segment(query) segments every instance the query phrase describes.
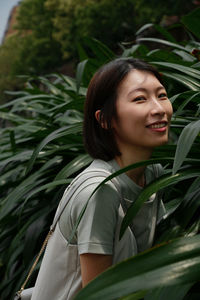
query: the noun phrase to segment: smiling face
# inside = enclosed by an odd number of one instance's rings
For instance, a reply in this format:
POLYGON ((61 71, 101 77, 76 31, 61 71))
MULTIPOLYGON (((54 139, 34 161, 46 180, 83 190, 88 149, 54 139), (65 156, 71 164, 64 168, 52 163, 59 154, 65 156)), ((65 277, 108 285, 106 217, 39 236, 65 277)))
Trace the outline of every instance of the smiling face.
POLYGON ((116 141, 120 151, 122 153, 127 149, 133 150, 134 149, 149 149, 151 152, 154 147, 167 143, 168 139, 168 134, 170 122, 173 110, 172 111, 172 106, 167 96, 165 88, 163 86, 153 74, 149 72, 137 70, 131 70, 121 83, 118 88, 117 98, 116 103, 117 119, 114 119, 112 123, 116 141))

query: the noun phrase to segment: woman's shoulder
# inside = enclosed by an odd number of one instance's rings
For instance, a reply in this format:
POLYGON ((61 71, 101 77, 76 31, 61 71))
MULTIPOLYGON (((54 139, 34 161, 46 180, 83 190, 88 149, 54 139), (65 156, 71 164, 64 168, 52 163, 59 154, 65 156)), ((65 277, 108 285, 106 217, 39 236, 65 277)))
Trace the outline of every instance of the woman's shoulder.
MULTIPOLYGON (((108 163, 104 161, 100 160, 94 160, 91 164, 78 175, 75 178, 68 187, 66 191, 74 190, 74 197, 82 199, 86 198, 87 199, 95 190, 106 178, 107 177, 112 174, 113 170, 112 171, 112 166, 108 163)), ((110 181, 110 180, 103 184, 97 189, 96 194, 102 194, 100 195, 106 194, 113 190, 118 192, 119 188, 119 186, 117 186, 117 182, 113 181, 115 180, 110 181)))
POLYGON ((70 209, 71 218, 75 219, 78 217, 83 207, 89 203, 87 210, 88 210, 90 215, 97 214, 97 215, 101 213, 106 209, 112 214, 111 212, 116 213, 118 209, 120 203, 120 199, 118 189, 115 184, 111 181, 106 182, 100 186, 100 185, 105 178, 111 174, 111 170, 102 163, 93 161, 93 163, 82 172, 73 184, 72 188, 74 188, 75 192, 72 198, 70 209))
POLYGON ((85 184, 87 185, 91 182, 93 186, 95 183, 98 184, 102 181, 107 177, 113 173, 114 171, 112 167, 108 162, 98 159, 96 159, 86 168, 73 179, 69 187, 69 188, 72 186, 76 186, 76 188, 80 185, 84 186, 85 184))

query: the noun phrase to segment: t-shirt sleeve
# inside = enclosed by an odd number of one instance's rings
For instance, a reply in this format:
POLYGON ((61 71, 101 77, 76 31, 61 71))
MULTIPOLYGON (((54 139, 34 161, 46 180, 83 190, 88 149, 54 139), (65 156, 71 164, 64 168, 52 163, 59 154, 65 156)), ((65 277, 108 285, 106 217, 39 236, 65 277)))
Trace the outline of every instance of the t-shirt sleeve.
MULTIPOLYGON (((118 215, 119 199, 119 195, 112 183, 106 183, 96 191, 94 195, 90 199, 85 212, 79 225, 77 231, 77 241, 79 254, 87 253, 104 254, 113 254, 113 246, 116 226, 118 215)), ((98 183, 89 184, 82 189, 74 199, 73 204, 71 211, 71 216, 72 222, 74 225, 77 219, 80 214, 83 207, 86 203, 98 183)))

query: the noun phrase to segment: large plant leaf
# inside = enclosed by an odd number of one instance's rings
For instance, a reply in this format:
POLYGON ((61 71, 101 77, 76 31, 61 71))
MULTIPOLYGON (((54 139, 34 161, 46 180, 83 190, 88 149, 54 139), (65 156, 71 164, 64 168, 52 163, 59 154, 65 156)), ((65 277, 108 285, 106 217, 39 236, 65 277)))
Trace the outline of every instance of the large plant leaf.
POLYGON ((75 298, 75 300, 84 299, 90 300, 107 299, 115 299, 142 290, 146 290, 162 286, 189 284, 199 280, 200 256, 200 235, 193 237, 186 237, 165 243, 142 253, 112 267, 103 273, 86 286, 75 298))
POLYGON ((176 151, 175 156, 173 167, 173 174, 175 174, 178 170, 182 164, 190 149, 195 139, 199 133, 200 131, 200 120, 192 122, 185 127, 182 132, 179 138, 176 151))
POLYGON ((195 177, 200 176, 200 168, 198 169, 189 169, 173 175, 164 175, 162 176, 154 182, 148 185, 140 194, 136 201, 133 203, 131 205, 128 209, 126 214, 122 222, 120 233, 120 238, 121 238, 128 226, 136 215, 139 210, 144 202, 148 200, 153 193, 155 193, 160 190, 171 185, 173 185, 183 180, 195 177))
POLYGON ((193 284, 194 283, 190 283, 188 284, 175 286, 165 287, 160 287, 145 295, 144 300, 183 300, 185 296, 193 284))

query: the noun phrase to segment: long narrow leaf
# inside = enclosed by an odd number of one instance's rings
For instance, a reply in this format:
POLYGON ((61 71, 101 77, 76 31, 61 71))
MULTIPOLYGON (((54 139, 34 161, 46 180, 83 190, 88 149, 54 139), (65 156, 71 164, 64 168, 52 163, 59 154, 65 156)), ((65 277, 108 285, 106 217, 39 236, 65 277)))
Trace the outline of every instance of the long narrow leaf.
POLYGON ((88 61, 88 59, 87 59, 83 61, 78 64, 76 74, 77 89, 77 93, 79 93, 79 91, 81 84, 83 75, 86 65, 88 61))
POLYGON ((197 169, 188 169, 190 170, 183 171, 174 175, 164 175, 162 176, 154 182, 150 184, 143 190, 142 191, 136 201, 133 203, 131 205, 128 209, 126 214, 122 222, 120 233, 120 238, 121 238, 127 228, 145 201, 147 201, 152 194, 168 186, 173 185, 183 180, 195 177, 200 176, 200 169, 196 170, 197 169))
POLYGON ((166 45, 167 46, 168 46, 179 49, 189 52, 191 52, 184 47, 179 44, 173 43, 165 40, 154 38, 140 38, 136 40, 139 42, 154 42, 166 45))
POLYGON ((166 243, 144 252, 112 267, 103 273, 86 286, 75 298, 75 300, 79 300, 83 299, 92 300, 106 299, 110 300, 119 298, 141 290, 146 290, 162 286, 188 284, 199 280, 200 258, 200 235, 193 237, 182 238, 166 243))
POLYGON ((183 84, 188 88, 194 91, 199 91, 199 82, 195 81, 197 80, 192 79, 189 77, 188 76, 177 73, 162 71, 162 74, 166 76, 167 77, 174 79, 174 80, 179 82, 183 84))
POLYGON ((187 67, 180 64, 171 63, 167 62, 154 62, 152 63, 160 66, 168 67, 168 68, 177 70, 182 72, 195 78, 200 79, 200 71, 196 69, 191 67, 187 67))
POLYGON ((200 131, 200 120, 197 121, 193 122, 192 122, 185 127, 182 132, 179 138, 176 151, 175 156, 173 167, 173 174, 175 174, 178 170, 182 164, 189 151, 190 150, 193 143, 200 131))
POLYGON ((56 175, 55 180, 59 180, 64 179, 68 177, 72 174, 78 171, 82 168, 89 164, 92 160, 92 158, 87 154, 82 154, 77 157, 69 163, 56 175))
POLYGON ((26 173, 27 174, 29 173, 32 168, 37 157, 40 151, 50 142, 66 135, 73 134, 80 132, 82 127, 82 123, 78 123, 78 124, 63 127, 56 130, 46 137, 36 148, 33 153, 27 166, 26 173))

